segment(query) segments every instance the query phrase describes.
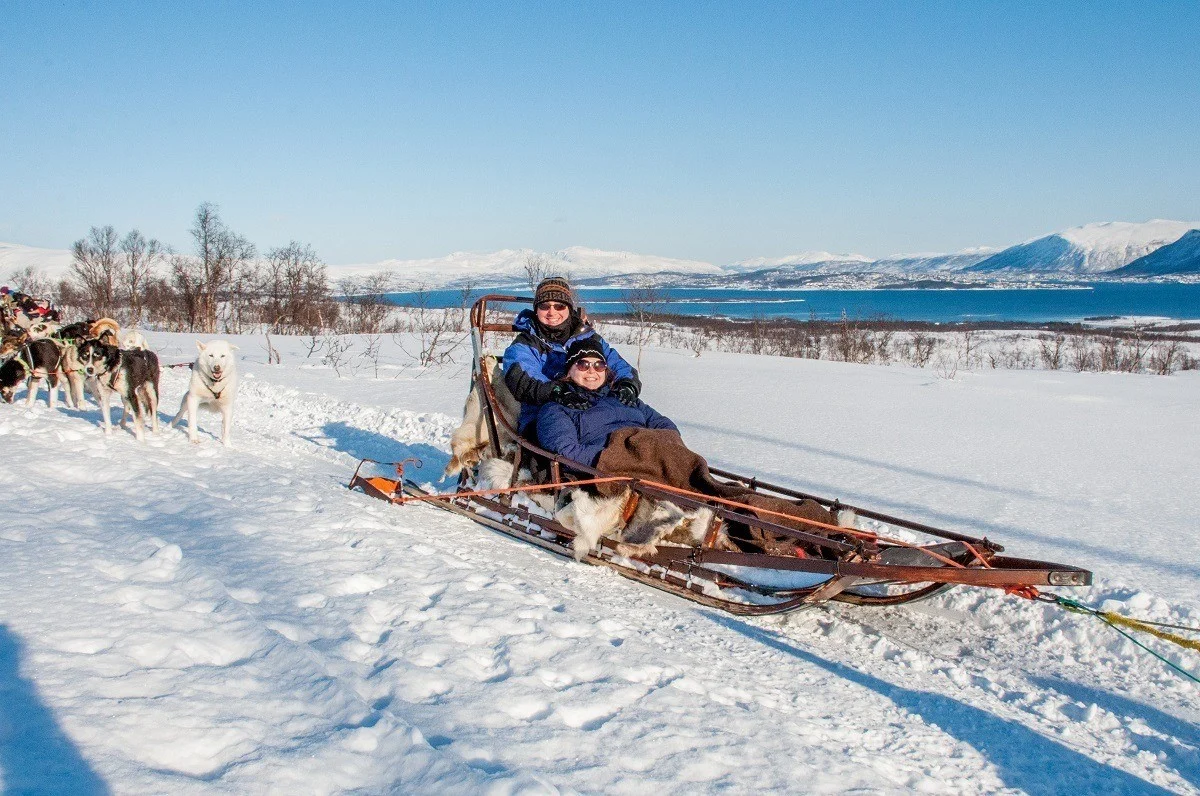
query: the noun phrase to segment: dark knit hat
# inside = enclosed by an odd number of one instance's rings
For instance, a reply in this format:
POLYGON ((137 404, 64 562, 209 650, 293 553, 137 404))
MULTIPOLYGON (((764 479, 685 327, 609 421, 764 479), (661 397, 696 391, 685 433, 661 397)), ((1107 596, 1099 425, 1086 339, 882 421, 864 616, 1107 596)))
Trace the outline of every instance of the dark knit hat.
POLYGON ((556 276, 544 279, 537 285, 533 304, 535 308, 544 302, 550 301, 561 302, 574 309, 575 301, 573 292, 566 278, 556 276))
POLYGON ((576 361, 586 357, 593 357, 606 361, 605 353, 596 335, 589 335, 572 343, 567 349, 566 367, 569 369, 576 361))

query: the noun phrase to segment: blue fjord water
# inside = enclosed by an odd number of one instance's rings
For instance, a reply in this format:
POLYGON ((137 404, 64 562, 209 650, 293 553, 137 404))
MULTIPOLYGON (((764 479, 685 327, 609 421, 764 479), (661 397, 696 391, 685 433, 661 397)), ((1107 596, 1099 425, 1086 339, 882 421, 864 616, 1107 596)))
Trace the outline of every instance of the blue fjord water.
MULTIPOLYGON (((1092 283, 1069 288, 1001 289, 811 290, 764 291, 708 289, 666 289, 661 311, 690 315, 718 315, 736 318, 838 319, 844 313, 853 320, 885 316, 892 319, 940 322, 977 321, 1072 321, 1105 316, 1149 316, 1191 320, 1200 319, 1200 284, 1155 283, 1151 284, 1092 283)), ((627 312, 623 290, 607 288, 584 288, 579 291, 583 303, 594 314, 627 312)), ((427 293, 428 306, 439 307, 460 306, 461 293, 448 290, 427 293)), ((388 297, 397 304, 411 304, 417 299, 414 293, 394 293, 388 297)))

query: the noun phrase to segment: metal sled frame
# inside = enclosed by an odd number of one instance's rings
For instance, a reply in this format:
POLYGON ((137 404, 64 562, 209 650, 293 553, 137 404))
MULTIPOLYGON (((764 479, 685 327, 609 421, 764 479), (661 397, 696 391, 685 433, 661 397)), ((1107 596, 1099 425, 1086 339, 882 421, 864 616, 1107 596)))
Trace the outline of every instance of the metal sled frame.
MULTIPOLYGON (((812 499, 833 512, 850 508, 860 516, 933 539, 927 543, 910 543, 852 529, 821 527, 805 532, 781 525, 730 501, 643 480, 625 479, 629 488, 642 497, 669 501, 687 511, 707 506, 714 516, 701 547, 659 546, 656 554, 642 557, 620 556, 615 541, 605 538, 584 560, 588 563, 609 567, 622 575, 698 603, 746 616, 779 613, 830 600, 873 606, 896 605, 927 597, 956 585, 993 587, 1016 593, 1037 586, 1090 586, 1091 572, 1072 566, 999 555, 1005 548, 985 538, 976 538, 765 482, 713 467, 710 474, 726 483, 741 485, 759 494, 789 500, 812 499), (715 548, 721 524, 732 520, 821 550, 822 557, 733 551, 715 548), (821 582, 805 587, 766 586, 763 581, 779 580, 782 573, 807 573, 821 582), (755 580, 755 573, 773 576, 755 580)), ((496 495, 469 493, 462 479, 458 493, 434 496, 403 475, 403 464, 396 466, 396 477, 367 477, 361 472, 365 463, 396 465, 363 459, 348 486, 396 504, 419 499, 564 557, 573 557, 573 532, 554 520, 518 505, 515 492, 496 495)), ((506 455, 512 462, 514 483, 523 464, 535 456, 549 462, 552 483, 613 477, 556 455, 521 438, 502 414, 484 361, 486 333, 512 334, 511 323, 488 319, 492 304, 531 304, 531 298, 493 294, 477 299, 470 314, 474 378, 481 385, 492 456, 501 457, 497 424, 502 424, 516 442, 515 452, 506 455)))

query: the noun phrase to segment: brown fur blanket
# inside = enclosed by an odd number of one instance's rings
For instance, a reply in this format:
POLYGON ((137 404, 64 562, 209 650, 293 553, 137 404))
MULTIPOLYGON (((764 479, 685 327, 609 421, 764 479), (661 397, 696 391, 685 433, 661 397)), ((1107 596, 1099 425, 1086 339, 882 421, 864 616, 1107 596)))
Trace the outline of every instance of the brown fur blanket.
MULTIPOLYGON (((691 490, 753 506, 761 519, 794 529, 823 535, 827 531, 802 522, 789 520, 767 512, 777 512, 801 519, 813 520, 833 526, 837 525, 837 518, 820 504, 811 500, 793 501, 762 495, 742 486, 717 482, 710 473, 707 462, 702 456, 687 448, 678 432, 671 430, 638 428, 634 427, 619 430, 611 434, 595 468, 608 475, 625 476, 691 490)), ((776 554, 794 554, 797 547, 795 540, 754 527, 730 528, 732 538, 740 537, 766 552, 776 554)), ((619 494, 625 487, 617 482, 597 485, 597 490, 607 497, 619 494)), ((810 552, 820 555, 814 548, 810 552)))

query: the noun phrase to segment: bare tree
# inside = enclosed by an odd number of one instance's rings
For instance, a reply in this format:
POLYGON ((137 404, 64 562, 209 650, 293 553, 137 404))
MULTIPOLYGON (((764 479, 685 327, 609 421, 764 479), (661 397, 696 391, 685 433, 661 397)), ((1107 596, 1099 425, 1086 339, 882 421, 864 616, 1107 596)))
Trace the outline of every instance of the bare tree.
POLYGON ((938 340, 936 336, 918 330, 910 336, 909 357, 913 363, 919 367, 924 368, 931 359, 938 344, 938 340))
POLYGON ((338 288, 343 297, 346 317, 345 329, 348 333, 365 334, 377 334, 382 331, 385 322, 394 305, 386 297, 388 293, 393 292, 393 273, 385 271, 378 271, 356 279, 348 277, 339 281, 338 288))
POLYGON ((101 227, 92 227, 87 237, 76 241, 72 248, 71 274, 89 313, 105 317, 116 315, 120 277, 118 261, 118 241, 115 229, 110 225, 101 227))
POLYGON ((1150 349, 1149 364, 1151 371, 1159 375, 1171 375, 1178 366, 1181 356, 1184 352, 1179 340, 1162 340, 1150 349))
POLYGON ((7 281, 14 289, 32 296, 51 297, 54 292, 54 286, 41 269, 33 265, 28 265, 11 273, 7 281))
POLYGON ((469 290, 464 290, 459 308, 442 308, 430 307, 429 291, 423 286, 417 286, 414 300, 408 305, 405 329, 414 336, 395 335, 394 340, 403 351, 423 368, 446 365, 452 362, 456 351, 467 339, 467 328, 465 324, 465 305, 469 298, 469 290), (416 349, 410 350, 410 343, 415 343, 416 349))
POLYGON ((524 264, 524 270, 531 292, 535 292, 538 284, 544 279, 550 276, 551 266, 549 260, 545 255, 538 253, 531 253, 526 258, 524 264))
POLYGON ((634 337, 638 350, 636 367, 640 370, 641 366, 640 362, 644 345, 649 342, 650 337, 653 333, 656 316, 661 313, 666 298, 663 292, 647 280, 640 280, 636 286, 623 292, 622 299, 627 313, 632 317, 634 337))
POLYGON ((183 301, 191 330, 209 333, 216 332, 220 302, 232 285, 235 274, 254 258, 255 248, 248 240, 230 230, 221 220, 216 205, 206 202, 197 209, 191 232, 195 245, 195 257, 174 256, 171 260, 172 277, 183 301))
POLYGON ((119 245, 122 260, 121 287, 130 308, 131 320, 135 325, 141 321, 145 302, 146 287, 163 255, 163 246, 155 239, 147 240, 137 229, 133 229, 122 238, 119 245))
POLYGON ((1039 337, 1041 359, 1046 368, 1050 370, 1058 370, 1063 367, 1065 356, 1065 337, 1061 332, 1053 335, 1043 335, 1039 337))
POLYGON ((275 333, 282 333, 286 330, 305 332, 335 326, 339 313, 339 305, 333 298, 328 281, 326 266, 311 247, 292 241, 286 246, 268 251, 262 288, 263 298, 262 319, 275 333))

